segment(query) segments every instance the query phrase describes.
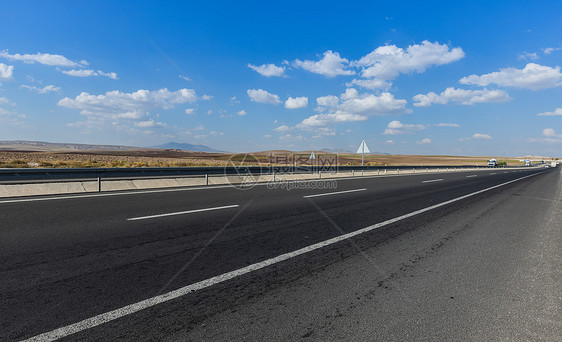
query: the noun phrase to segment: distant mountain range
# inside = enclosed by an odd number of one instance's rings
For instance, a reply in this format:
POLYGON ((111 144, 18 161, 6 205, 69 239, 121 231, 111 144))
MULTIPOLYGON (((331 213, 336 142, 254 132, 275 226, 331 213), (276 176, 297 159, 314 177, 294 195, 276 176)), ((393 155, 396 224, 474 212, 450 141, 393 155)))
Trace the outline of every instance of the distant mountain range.
MULTIPOLYGON (((9 151, 36 151, 51 152, 94 151, 125 151, 153 149, 178 150, 196 152, 219 153, 225 153, 225 151, 220 151, 205 145, 199 145, 186 143, 170 142, 159 145, 146 147, 115 145, 98 145, 88 144, 66 143, 55 143, 39 141, 31 141, 18 140, 14 141, 0 141, 0 150, 9 151)), ((331 153, 353 153, 355 152, 344 149, 332 148, 325 148, 319 151, 331 153)), ((369 154, 388 155, 388 153, 380 152, 373 152, 369 154)))
POLYGON ((128 146, 116 145, 99 145, 87 144, 65 143, 55 143, 39 141, 29 141, 17 140, 15 141, 0 141, 0 150, 9 151, 35 151, 52 152, 93 151, 97 150, 104 151, 122 151, 141 150, 149 148, 154 149, 169 149, 190 151, 197 152, 222 152, 204 145, 196 145, 185 143, 170 142, 165 144, 149 147, 128 146))
POLYGON ((0 141, 0 150, 15 150, 38 151, 72 151, 83 150, 81 151, 90 150, 119 150, 124 151, 141 149, 141 147, 114 145, 95 145, 87 144, 65 143, 55 143, 39 141, 29 141, 18 140, 14 141, 0 141))
POLYGON ((205 152, 218 153, 223 152, 204 145, 197 145, 186 143, 169 142, 164 144, 159 145, 150 147, 150 148, 161 149, 170 149, 181 150, 201 152, 205 152))

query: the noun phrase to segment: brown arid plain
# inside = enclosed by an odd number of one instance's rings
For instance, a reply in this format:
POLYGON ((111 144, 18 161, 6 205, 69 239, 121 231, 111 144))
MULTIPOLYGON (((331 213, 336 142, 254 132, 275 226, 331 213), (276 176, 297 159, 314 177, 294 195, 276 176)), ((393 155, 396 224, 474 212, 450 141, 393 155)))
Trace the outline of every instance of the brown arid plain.
MULTIPOLYGON (((307 159, 312 151, 300 151, 296 152, 282 150, 264 151, 245 154, 241 153, 211 153, 166 149, 99 150, 90 150, 38 151, 9 149, 11 150, 0 150, 0 168, 28 168, 32 167, 53 168, 130 167, 219 167, 233 165, 274 165, 293 164, 294 158, 300 157, 302 161, 307 159)), ((410 165, 486 165, 489 158, 496 158, 501 161, 506 161, 509 166, 522 165, 521 159, 530 157, 500 158, 493 156, 479 156, 409 155, 370 154, 365 156, 365 165, 375 166, 410 165)), ((317 158, 337 158, 337 165, 361 165, 361 154, 341 153, 336 154, 323 151, 314 151, 317 158)))

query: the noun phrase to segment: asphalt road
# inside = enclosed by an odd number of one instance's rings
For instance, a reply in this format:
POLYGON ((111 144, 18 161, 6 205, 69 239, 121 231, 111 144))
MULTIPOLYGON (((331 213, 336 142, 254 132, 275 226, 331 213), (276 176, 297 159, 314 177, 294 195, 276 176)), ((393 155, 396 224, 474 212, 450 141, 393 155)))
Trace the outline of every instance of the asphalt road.
POLYGON ((562 202, 560 168, 516 171, 506 170, 341 179, 330 189, 271 189, 262 184, 247 190, 225 187, 171 191, 144 191, 96 196, 66 196, 0 201, 0 336, 4 341, 25 339, 82 321, 105 313, 282 255, 432 206, 439 206, 356 236, 287 259, 96 326, 81 326, 67 340, 348 340, 561 340, 561 242, 562 202), (438 207, 444 202, 515 180, 508 184, 438 207))

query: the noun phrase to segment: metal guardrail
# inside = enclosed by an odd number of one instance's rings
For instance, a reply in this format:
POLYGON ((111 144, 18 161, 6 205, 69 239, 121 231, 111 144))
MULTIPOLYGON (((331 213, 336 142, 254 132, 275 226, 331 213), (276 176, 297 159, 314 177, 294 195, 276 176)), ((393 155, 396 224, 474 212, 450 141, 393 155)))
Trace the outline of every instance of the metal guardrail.
POLYGON ((432 171, 439 170, 460 170, 483 169, 514 168, 519 166, 498 167, 466 165, 446 166, 425 166, 419 165, 415 166, 338 166, 331 167, 289 166, 241 167, 227 167, 165 168, 83 168, 79 169, 43 168, 0 169, 0 184, 19 184, 77 182, 82 181, 121 180, 132 180, 178 178, 206 177, 230 175, 244 175, 251 174, 255 175, 280 174, 301 174, 326 172, 383 171, 420 170, 432 171))

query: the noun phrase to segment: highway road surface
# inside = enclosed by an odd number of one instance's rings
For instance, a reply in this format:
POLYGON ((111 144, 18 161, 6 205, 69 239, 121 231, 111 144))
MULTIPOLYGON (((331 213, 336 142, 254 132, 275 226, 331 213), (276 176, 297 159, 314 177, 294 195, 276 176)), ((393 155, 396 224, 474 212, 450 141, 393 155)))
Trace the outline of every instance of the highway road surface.
POLYGON ((376 341, 413 341, 562 340, 562 189, 561 168, 531 168, 523 170, 498 170, 343 179, 293 189, 273 188, 263 184, 245 190, 224 186, 217 187, 7 199, 0 200, 0 340, 155 341, 376 341))

